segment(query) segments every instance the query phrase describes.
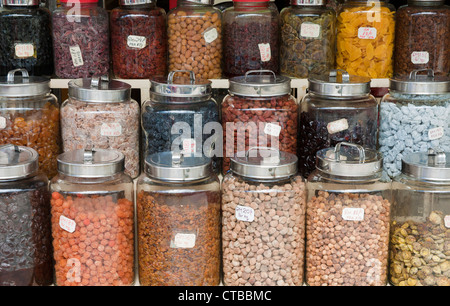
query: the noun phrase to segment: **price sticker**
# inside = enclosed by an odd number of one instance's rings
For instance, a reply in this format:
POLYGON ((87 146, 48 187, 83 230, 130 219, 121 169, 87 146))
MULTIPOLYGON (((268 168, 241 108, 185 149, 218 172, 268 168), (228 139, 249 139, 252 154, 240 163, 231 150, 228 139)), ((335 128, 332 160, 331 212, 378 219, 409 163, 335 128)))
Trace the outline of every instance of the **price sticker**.
POLYGON ((301 24, 300 36, 306 38, 318 38, 320 35, 321 30, 321 26, 318 24, 310 23, 306 22, 301 24))
POLYGON ((212 28, 207 30, 203 33, 203 36, 205 40, 206 43, 209 44, 216 40, 218 37, 218 32, 216 28, 212 28))
POLYGON ((174 238, 171 245, 172 248, 184 248, 182 249, 190 248, 194 248, 195 246, 196 240, 196 236, 195 234, 187 233, 177 233, 174 238))
POLYGON ((183 153, 186 154, 192 154, 196 152, 196 140, 194 139, 183 139, 183 153))
POLYGON ((349 127, 347 119, 343 118, 344 119, 341 119, 328 123, 327 128, 329 134, 334 134, 348 129, 349 127))
POLYGON ((276 137, 280 137, 279 136, 281 132, 281 126, 277 124, 269 123, 268 123, 265 125, 264 132, 267 136, 268 135, 276 137))
POLYGON ((358 38, 363 39, 375 39, 377 36, 377 30, 376 28, 368 27, 362 27, 358 29, 358 38))
POLYGON ((116 137, 122 135, 122 126, 119 124, 121 123, 103 123, 101 127, 101 136, 110 137, 116 137))
POLYGON ((446 215, 444 218, 444 224, 446 228, 450 228, 450 215, 446 215))
POLYGON ((59 226, 64 230, 70 233, 71 233, 75 232, 76 226, 76 222, 73 220, 61 215, 59 221, 59 226))
POLYGON ((31 43, 16 43, 15 46, 15 57, 21 59, 33 57, 35 56, 35 49, 33 44, 31 43))
POLYGON ((81 50, 79 46, 77 45, 75 46, 70 46, 69 49, 74 67, 84 66, 84 63, 81 50))
POLYGON ((363 208, 344 208, 342 214, 342 218, 347 221, 363 221, 364 219, 364 213, 365 213, 363 208))
POLYGON ((147 44, 146 41, 146 37, 143 36, 129 35, 127 39, 127 46, 131 48, 140 49, 141 49, 145 48, 147 44))
POLYGON ((260 43, 258 45, 260 52, 261 61, 263 62, 267 62, 271 60, 271 51, 270 44, 268 43, 260 43))
POLYGON ((0 116, 0 129, 2 129, 6 128, 7 122, 6 123, 6 118, 0 116))
POLYGON ((253 211, 255 210, 250 207, 243 206, 237 205, 235 211, 235 215, 237 220, 242 221, 249 222, 253 222, 254 220, 255 212, 253 211))
POLYGON ((444 128, 442 127, 435 127, 437 128, 433 128, 429 130, 428 131, 428 136, 429 140, 436 140, 442 138, 444 135, 444 128))
POLYGON ((429 61, 429 53, 425 51, 419 51, 421 52, 414 51, 416 52, 412 52, 411 57, 411 62, 414 64, 427 64, 429 61))

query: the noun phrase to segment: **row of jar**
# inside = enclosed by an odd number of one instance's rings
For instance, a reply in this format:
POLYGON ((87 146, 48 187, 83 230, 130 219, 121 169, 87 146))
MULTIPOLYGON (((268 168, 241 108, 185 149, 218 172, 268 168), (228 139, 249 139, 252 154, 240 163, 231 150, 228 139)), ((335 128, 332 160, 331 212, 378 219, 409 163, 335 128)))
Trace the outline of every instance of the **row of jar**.
POLYGON ((297 173, 297 159, 295 155, 265 148, 255 148, 232 158, 231 169, 221 184, 212 170, 210 159, 168 152, 153 154, 146 159, 146 170, 137 183, 136 221, 134 203, 134 187, 131 178, 124 174, 124 157, 120 152, 111 150, 80 150, 64 153, 58 157, 58 175, 48 184, 47 178, 38 172, 37 153, 30 148, 11 145, 1 146, 0 199, 1 240, 0 245, 0 285, 41 285, 78 286, 132 285, 135 280, 135 259, 139 266, 139 284, 158 286, 220 285, 223 263, 223 284, 228 285, 297 285, 330 285, 380 286, 388 284, 414 286, 424 285, 450 286, 450 172, 449 153, 438 150, 408 155, 403 161, 403 173, 393 184, 380 181, 382 156, 378 152, 349 143, 340 143, 335 147, 322 150, 317 154, 318 167, 306 183, 297 173))
POLYGON ((150 100, 143 103, 142 108, 131 98, 131 86, 125 83, 100 77, 72 80, 69 84, 69 97, 60 108, 55 96, 50 94, 49 80, 42 77, 30 77, 24 69, 10 72, 7 78, 0 79, 0 143, 22 145, 34 148, 40 155, 40 167, 51 179, 56 173, 56 158, 61 152, 87 148, 120 150, 126 156, 126 173, 135 179, 139 174, 145 157, 155 153, 178 150, 212 158, 215 171, 225 173, 229 170, 230 159, 235 153, 257 146, 267 146, 298 155, 300 172, 305 179, 315 168, 315 153, 321 149, 333 146, 340 142, 351 142, 372 149, 379 149, 384 155, 384 173, 391 178, 400 174, 402 157, 412 152, 423 152, 436 146, 450 152, 450 79, 436 76, 431 69, 424 75, 417 71, 407 78, 392 79, 389 92, 380 103, 370 94, 370 79, 351 75, 344 71, 333 70, 328 74, 309 79, 308 92, 299 105, 291 94, 291 79, 266 71, 249 71, 246 75, 229 79, 229 93, 220 105, 212 98, 211 82, 199 79, 191 71, 188 78, 173 70, 168 77, 151 80, 150 100))
POLYGON ((414 69, 433 69, 437 75, 450 75, 450 8, 444 5, 445 0, 431 1, 410 1, 408 5, 399 9, 395 17, 395 7, 383 1, 370 2, 355 0, 347 1, 337 14, 326 6, 323 0, 306 1, 292 0, 290 6, 279 13, 275 5, 267 0, 234 0, 234 6, 221 11, 213 6, 213 0, 180 0, 177 7, 168 13, 157 7, 155 0, 119 1, 120 7, 112 10, 110 19, 103 8, 98 7, 97 0, 62 0, 60 7, 50 14, 45 8, 39 8, 39 0, 32 0, 27 7, 20 0, 4 0, 4 8, 0 9, 0 22, 2 47, 0 51, 0 75, 5 75, 10 69, 25 68, 33 75, 52 75, 54 71, 57 77, 70 79, 109 74, 111 61, 116 78, 135 79, 146 79, 178 69, 191 70, 204 79, 216 79, 244 75, 248 70, 267 69, 290 77, 305 78, 312 74, 321 74, 335 68, 347 70, 352 74, 374 78, 391 78, 394 72, 399 76, 407 75, 414 69))

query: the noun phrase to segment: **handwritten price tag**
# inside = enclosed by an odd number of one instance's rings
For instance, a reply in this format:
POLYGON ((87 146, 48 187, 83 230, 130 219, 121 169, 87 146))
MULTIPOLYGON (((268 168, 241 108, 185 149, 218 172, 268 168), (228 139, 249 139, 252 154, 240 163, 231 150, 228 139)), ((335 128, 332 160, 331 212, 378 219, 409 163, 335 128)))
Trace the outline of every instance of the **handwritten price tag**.
POLYGON ((444 218, 444 221, 445 227, 450 228, 450 215, 446 215, 444 218))
POLYGON ((206 30, 203 34, 203 36, 205 40, 205 42, 209 44, 216 40, 218 37, 218 32, 216 28, 212 28, 208 30, 206 30))
POLYGON ((181 233, 177 233, 174 238, 172 247, 175 248, 193 248, 195 247, 196 239, 196 235, 194 234, 181 233))
POLYGON ((268 135, 276 137, 280 137, 279 136, 281 132, 281 126, 277 124, 269 123, 268 123, 265 125, 264 132, 267 136, 268 135))
POLYGON ((70 233, 71 233, 75 232, 76 226, 76 222, 73 220, 61 215, 60 217, 59 224, 60 228, 70 233))
POLYGON ((301 27, 300 36, 306 38, 318 38, 320 35, 321 30, 321 26, 317 24, 311 23, 302 23, 301 27))
POLYGON ((15 44, 15 56, 18 58, 27 58, 34 57, 35 52, 34 47, 34 45, 30 43, 19 43, 15 44))
POLYGON ((430 129, 428 132, 428 136, 429 140, 434 140, 442 138, 444 135, 444 128, 442 127, 435 127, 437 128, 430 129))
POLYGON ((341 119, 328 123, 327 128, 329 134, 334 134, 348 129, 349 127, 347 119, 343 118, 344 119, 341 119))
POLYGON ((377 36, 377 30, 376 28, 368 27, 362 27, 358 29, 358 38, 363 39, 375 39, 377 36))
POLYGON ((414 51, 416 52, 412 52, 411 57, 411 62, 414 64, 427 64, 429 61, 429 53, 425 51, 421 52, 414 51))
POLYGON ((0 117, 0 129, 2 129, 6 128, 7 123, 6 122, 6 118, 2 117, 0 117))
POLYGON ((344 208, 342 213, 342 217, 344 220, 351 221, 363 221, 364 219, 364 209, 362 208, 344 208))
POLYGON ((129 35, 127 39, 127 43, 128 47, 138 49, 142 49, 146 47, 146 37, 143 36, 129 35))
POLYGON ((183 139, 183 150, 184 154, 192 154, 196 152, 196 140, 194 139, 183 139))
POLYGON ((77 45, 75 46, 73 46, 69 47, 69 49, 74 67, 84 66, 84 63, 81 50, 79 46, 77 45))
POLYGON ((267 62, 271 60, 271 51, 270 44, 268 43, 260 43, 262 44, 258 44, 258 45, 260 52, 261 61, 263 62, 267 62))
POLYGON ((243 206, 237 205, 235 211, 235 215, 237 220, 242 221, 249 222, 253 222, 254 220, 255 213, 253 209, 250 207, 243 206))
POLYGON ((107 137, 116 137, 122 135, 122 126, 119 124, 121 123, 103 123, 101 127, 101 135, 107 137))

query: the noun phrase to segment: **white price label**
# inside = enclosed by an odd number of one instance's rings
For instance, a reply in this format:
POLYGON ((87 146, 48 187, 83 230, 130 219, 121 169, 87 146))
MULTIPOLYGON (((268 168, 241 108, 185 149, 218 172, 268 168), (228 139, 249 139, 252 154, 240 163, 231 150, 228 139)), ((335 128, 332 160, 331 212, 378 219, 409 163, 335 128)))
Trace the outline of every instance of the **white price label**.
POLYGON ((195 248, 196 236, 195 234, 183 233, 177 233, 174 238, 173 242, 171 246, 173 248, 195 248))
POLYGON ((2 129, 6 128, 7 123, 6 122, 6 118, 0 116, 0 129, 2 129))
POLYGON ((444 223, 446 228, 450 228, 450 215, 446 215, 444 218, 444 223))
POLYGON ((280 137, 279 136, 281 132, 281 126, 277 124, 269 123, 268 123, 265 125, 264 132, 267 136, 268 135, 276 137, 280 137))
POLYGON ((235 211, 235 215, 237 220, 242 221, 249 222, 253 222, 255 213, 253 209, 250 207, 243 206, 237 205, 235 211))
POLYGON ((76 226, 76 222, 73 220, 61 215, 59 221, 59 226, 64 230, 70 233, 71 233, 75 232, 76 226))
POLYGON ((194 139, 183 139, 183 153, 186 154, 192 154, 196 152, 196 140, 194 139))
POLYGON ((306 38, 318 38, 320 35, 321 30, 321 26, 318 24, 311 23, 305 22, 307 23, 302 23, 300 32, 300 36, 306 38))
POLYGON ((429 61, 429 53, 425 51, 421 52, 414 51, 416 52, 412 52, 411 57, 411 62, 414 64, 427 64, 429 61))
POLYGON ((271 60, 271 48, 269 43, 261 43, 257 45, 259 46, 261 61, 263 62, 267 62, 271 60))
POLYGON ((122 135, 122 126, 119 124, 121 123, 103 123, 101 127, 101 136, 110 137, 116 137, 122 135))
POLYGON ((444 128, 442 127, 435 127, 437 128, 433 128, 429 130, 428 131, 428 136, 429 140, 434 140, 442 138, 444 135, 444 128))
POLYGON ((69 49, 74 67, 76 67, 83 66, 84 64, 81 50, 79 46, 77 45, 75 46, 70 46, 69 49))
POLYGON ((363 221, 364 219, 364 209, 362 208, 344 208, 342 212, 342 218, 347 221, 363 221))
POLYGON ((206 43, 209 44, 216 40, 218 37, 218 32, 216 28, 212 28, 207 30, 203 33, 203 36, 205 40, 206 43))
POLYGON ((363 39, 375 39, 377 36, 377 30, 376 28, 368 27, 362 27, 358 29, 358 38, 363 39))
POLYGON ((127 39, 127 46, 131 48, 140 49, 142 49, 146 47, 146 37, 143 36, 129 35, 127 39))
POLYGON ((18 58, 27 58, 34 57, 35 53, 34 46, 32 43, 16 43, 15 46, 15 56, 18 58))
POLYGON ((329 134, 334 134, 348 129, 349 127, 347 119, 343 118, 344 119, 341 119, 328 123, 327 128, 329 134))

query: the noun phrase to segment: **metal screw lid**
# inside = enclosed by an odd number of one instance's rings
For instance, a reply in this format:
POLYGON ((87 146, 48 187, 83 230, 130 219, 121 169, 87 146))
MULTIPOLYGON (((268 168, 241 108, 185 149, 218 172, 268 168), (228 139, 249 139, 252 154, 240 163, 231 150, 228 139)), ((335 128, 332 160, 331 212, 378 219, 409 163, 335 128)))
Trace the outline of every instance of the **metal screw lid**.
POLYGON ((3 0, 3 5, 8 6, 37 6, 40 4, 40 0, 3 0))
POLYGON ((69 97, 80 101, 89 102, 105 103, 114 102, 125 102, 131 100, 131 85, 117 80, 109 80, 109 76, 103 76, 99 77, 71 80, 68 85, 68 89, 69 97))
POLYGON ((206 178, 210 176, 212 172, 211 163, 211 159, 203 156, 199 157, 195 157, 194 155, 185 155, 180 152, 163 152, 150 155, 146 158, 144 170, 147 175, 152 178, 163 181, 174 182, 183 182, 194 181, 206 178))
POLYGON ((9 71, 6 77, 0 77, 0 96, 5 97, 23 97, 38 96, 47 94, 51 92, 50 85, 50 79, 43 77, 29 76, 28 71, 22 68, 9 71), (19 76, 15 76, 18 72, 22 74, 19 76))
POLYGON ((439 148, 431 148, 426 152, 411 153, 402 159, 402 173, 420 180, 435 181, 450 181, 450 152, 445 152, 439 148))
POLYGON ((15 180, 25 178, 34 175, 38 170, 38 153, 33 149, 28 147, 12 145, 13 144, 0 145, 0 181, 11 180, 15 180))
POLYGON ((232 172, 238 175, 249 178, 267 180, 288 178, 298 173, 298 159, 295 155, 272 148, 264 147, 254 147, 245 152, 239 152, 231 159, 230 168, 232 172))
POLYGON ((250 70, 243 76, 234 77, 229 80, 229 93, 239 95, 253 97, 267 97, 285 95, 291 93, 291 78, 284 76, 277 76, 272 70, 250 70))
POLYGON ((370 93, 370 85, 371 79, 366 77, 351 75, 345 70, 335 69, 337 70, 331 70, 328 75, 313 75, 308 79, 309 85, 308 91, 313 93, 331 98, 338 97, 357 97, 366 95, 370 93), (340 75, 337 73, 340 72, 340 75))
POLYGON ((156 2, 156 0, 120 0, 120 5, 127 6, 133 6, 140 5, 151 4, 156 2))
POLYGON ((212 5, 214 2, 214 0, 179 0, 179 3, 186 2, 190 2, 199 4, 208 5, 212 5))
POLYGON ((450 78, 446 77, 439 77, 434 75, 434 71, 431 69, 420 69, 412 71, 408 77, 404 78, 398 78, 390 80, 390 90, 401 93, 412 94, 421 94, 425 95, 432 94, 441 94, 450 93, 450 78), (419 75, 418 72, 427 72, 427 75, 419 75))
POLYGON ((85 178, 96 178, 112 176, 119 173, 124 172, 125 168, 124 159, 124 155, 120 152, 115 150, 95 149, 83 149, 81 150, 76 150, 63 153, 58 156, 57 161, 58 172, 65 175, 74 177, 85 178))
POLYGON ((194 71, 184 70, 174 70, 176 71, 171 71, 166 79, 159 77, 151 80, 151 85, 150 94, 153 95, 171 97, 203 97, 210 96, 212 92, 211 81, 207 80, 202 80, 196 79, 194 71), (174 79, 175 73, 186 72, 190 74, 189 79, 182 77, 178 77, 174 79))
POLYGON ((324 5, 324 0, 291 0, 290 3, 291 5, 308 6, 320 6, 324 5))
POLYGON ((364 148, 362 146, 350 143, 342 142, 336 145, 335 147, 319 150, 316 155, 316 168, 321 171, 331 175, 351 177, 365 177, 380 173, 382 169, 383 159, 381 154, 375 150, 364 148), (349 147, 348 149, 342 150, 343 145, 349 147))

